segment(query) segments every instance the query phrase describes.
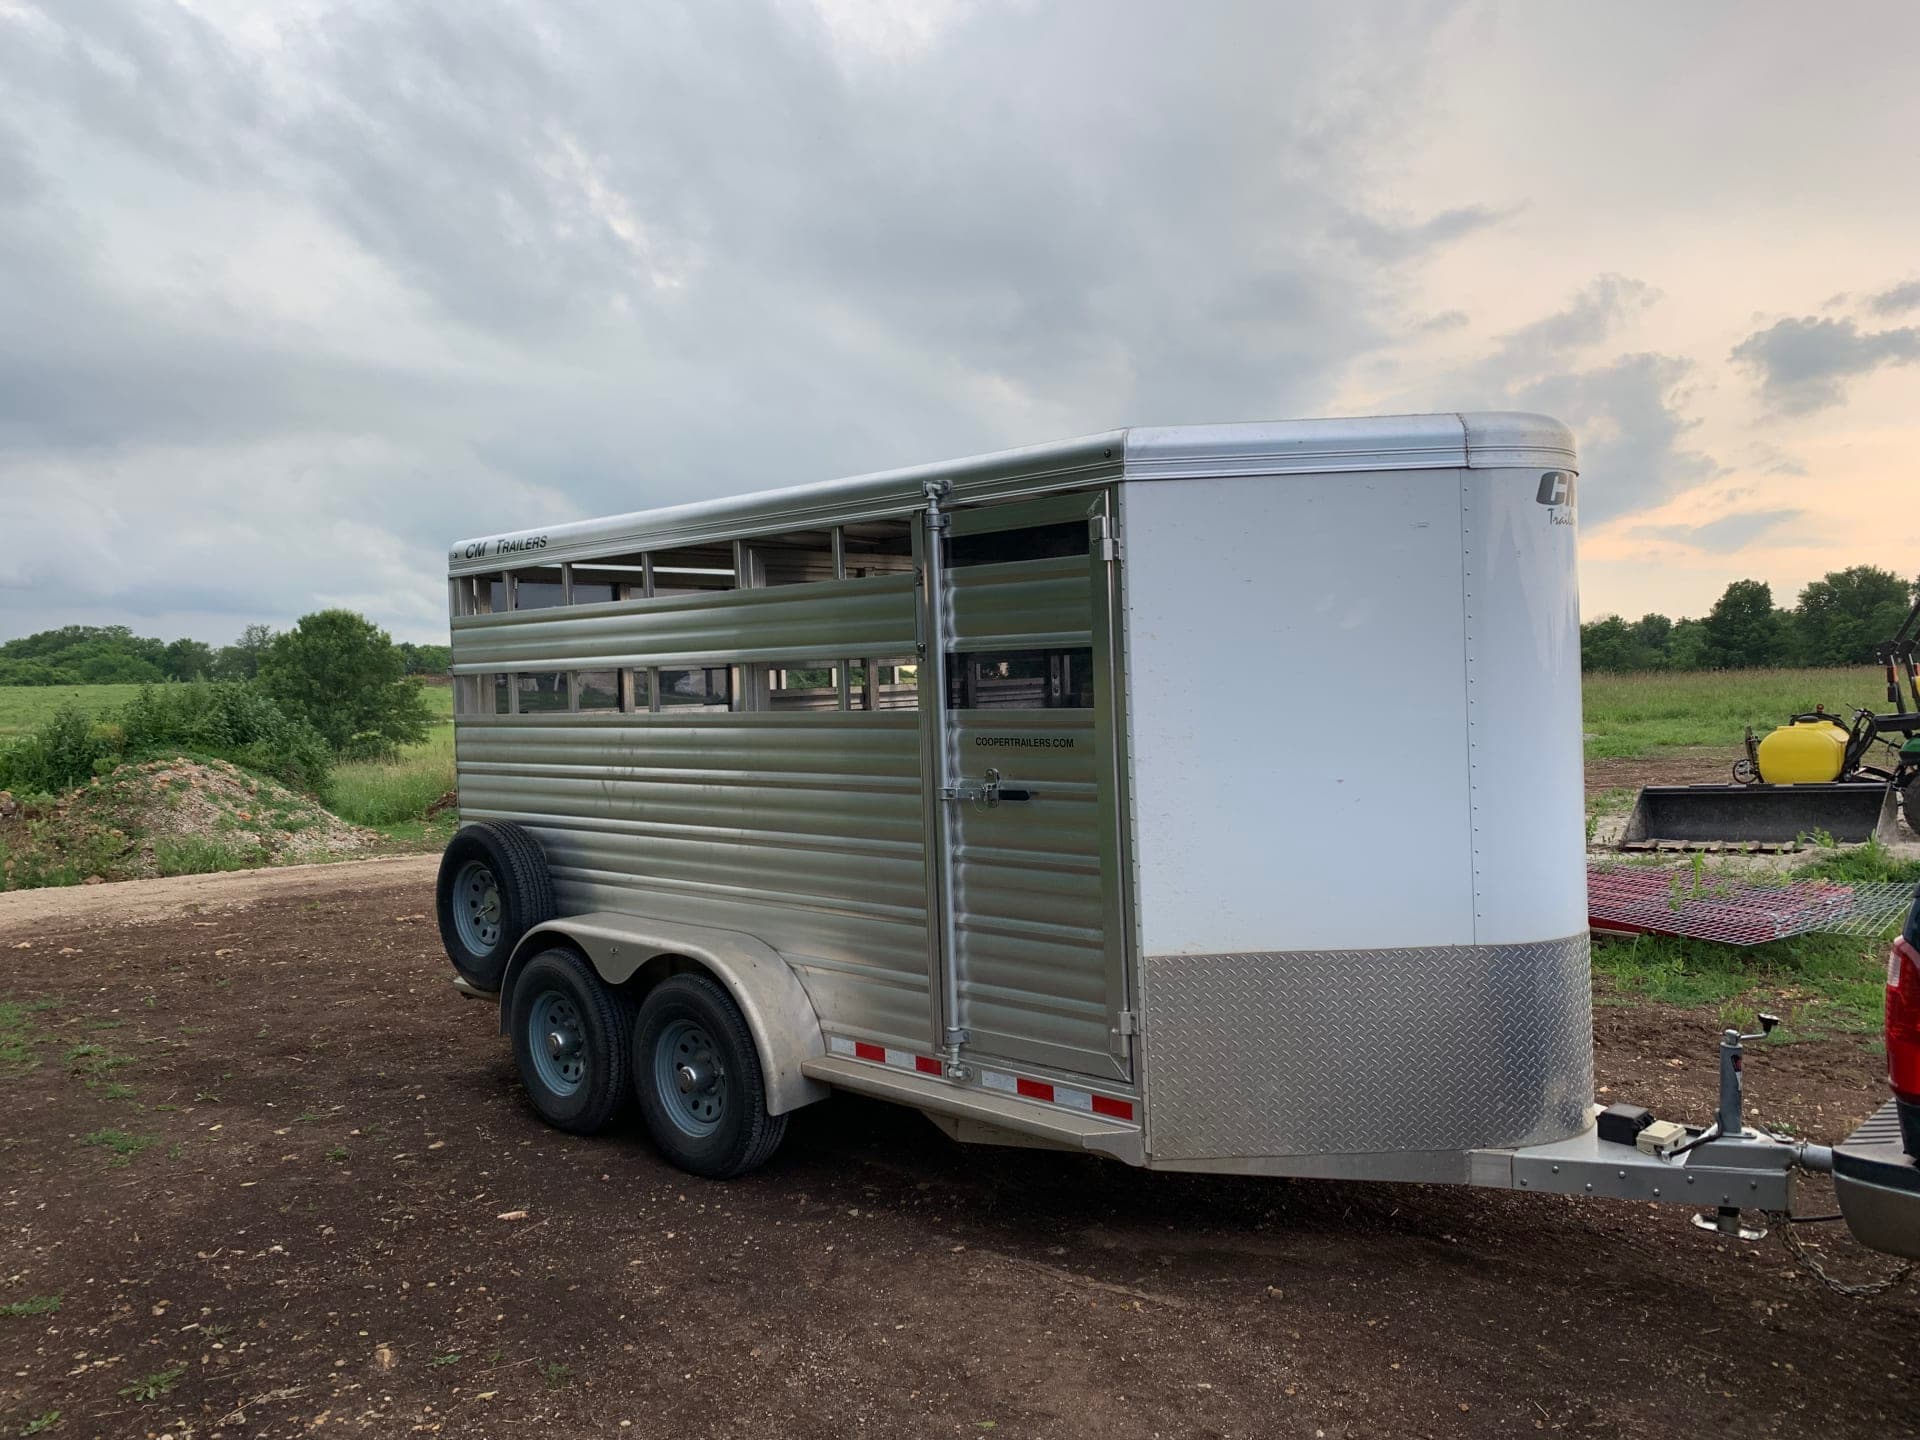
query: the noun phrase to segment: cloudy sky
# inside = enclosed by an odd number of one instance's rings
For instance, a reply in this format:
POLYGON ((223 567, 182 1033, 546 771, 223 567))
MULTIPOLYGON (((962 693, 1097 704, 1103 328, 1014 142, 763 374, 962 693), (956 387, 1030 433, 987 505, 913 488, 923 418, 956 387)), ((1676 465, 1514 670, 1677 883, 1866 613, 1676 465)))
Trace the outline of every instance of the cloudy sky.
POLYGON ((1700 613, 1730 578, 1767 578, 1784 599, 1823 570, 1858 561, 1920 571, 1920 5, 1695 3, 974 3, 970 0, 699 0, 670 4, 0 0, 0 637, 78 620, 225 642, 245 623, 343 603, 418 641, 445 635, 444 547, 467 535, 973 453, 1126 424, 1514 406, 1558 413, 1580 434, 1586 611, 1700 613))

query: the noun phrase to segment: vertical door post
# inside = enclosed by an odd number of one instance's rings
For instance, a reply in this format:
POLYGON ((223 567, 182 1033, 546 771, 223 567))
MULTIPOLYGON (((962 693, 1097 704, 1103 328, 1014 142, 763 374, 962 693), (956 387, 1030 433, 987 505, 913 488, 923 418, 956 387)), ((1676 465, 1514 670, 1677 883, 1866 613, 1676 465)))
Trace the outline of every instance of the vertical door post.
POLYGON ((938 479, 926 481, 925 541, 923 567, 928 625, 924 663, 928 668, 929 688, 934 699, 929 740, 933 747, 933 792, 929 798, 935 809, 936 854, 931 858, 936 884, 930 888, 938 913, 932 930, 937 937, 936 966, 940 999, 940 1050, 948 1077, 961 1080, 968 1077, 961 1050, 972 1038, 960 1024, 960 982, 957 966, 959 953, 952 888, 954 847, 953 820, 949 799, 954 787, 948 740, 946 660, 949 626, 944 545, 950 519, 940 505, 951 489, 949 481, 938 479))

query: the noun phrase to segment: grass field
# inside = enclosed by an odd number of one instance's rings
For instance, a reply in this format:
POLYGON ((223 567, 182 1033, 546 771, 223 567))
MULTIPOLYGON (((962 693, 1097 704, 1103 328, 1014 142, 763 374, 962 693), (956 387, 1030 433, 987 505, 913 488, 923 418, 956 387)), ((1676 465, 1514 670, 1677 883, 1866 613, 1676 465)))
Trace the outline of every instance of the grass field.
POLYGON ((1784 1022, 1777 1038, 1783 1043, 1830 1034, 1855 1034, 1877 1040, 1883 1025, 1886 941, 1814 934, 1754 947, 1736 947, 1680 937, 1596 938, 1592 948, 1596 1004, 1628 1004, 1646 1001, 1683 1006, 1715 1006, 1722 1024, 1750 1024, 1756 1008, 1776 1008, 1784 1022))
MULTIPOLYGON (((125 705, 137 695, 142 686, 134 683, 48 686, 0 686, 0 737, 24 732, 35 727, 68 700, 75 701, 90 714, 99 715, 125 705)), ((444 684, 430 684, 422 686, 437 720, 450 721, 452 710, 452 688, 444 684)))
POLYGON ((1760 733, 1820 704, 1845 718, 1853 705, 1884 711, 1889 709, 1880 672, 1864 666, 1838 669, 1794 669, 1587 675, 1583 688, 1587 757, 1641 757, 1658 748, 1688 746, 1738 746, 1748 724, 1760 733))
POLYGON ((392 839, 414 841, 429 839, 452 826, 451 811, 431 822, 424 818, 425 808, 454 787, 454 761, 451 686, 429 684, 423 688, 436 718, 424 742, 404 748, 394 760, 343 764, 336 767, 327 787, 327 807, 342 818, 383 831, 392 839))
POLYGON ((125 705, 137 695, 141 687, 136 683, 118 684, 44 686, 0 686, 0 737, 22 733, 37 726, 65 702, 74 701, 89 713, 96 716, 125 705))
POLYGON ((421 838, 416 828, 427 806, 454 787, 453 729, 450 717, 433 725, 425 742, 405 748, 396 760, 342 764, 336 768, 327 787, 327 807, 346 820, 384 830, 396 838, 421 838))

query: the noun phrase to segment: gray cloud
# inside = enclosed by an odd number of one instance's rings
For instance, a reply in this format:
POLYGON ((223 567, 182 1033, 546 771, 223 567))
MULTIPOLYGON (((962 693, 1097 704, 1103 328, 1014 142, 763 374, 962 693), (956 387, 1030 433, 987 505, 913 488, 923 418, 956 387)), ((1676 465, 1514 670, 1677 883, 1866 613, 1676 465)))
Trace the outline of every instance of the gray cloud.
POLYGON ((1786 318, 1749 336, 1732 350, 1731 359, 1754 374, 1761 398, 1780 414, 1801 414, 1836 405, 1844 401, 1846 382, 1888 364, 1905 364, 1920 360, 1920 328, 1904 327, 1862 332, 1852 319, 1786 318))
POLYGON ((1683 358, 1653 353, 1624 354, 1598 367, 1548 375, 1517 387, 1511 397, 1519 407, 1548 411, 1569 423, 1580 438, 1582 473, 1580 503, 1582 521, 1601 522, 1661 503, 1675 495, 1722 472, 1714 457, 1691 447, 1687 436, 1699 423, 1684 414, 1685 392, 1693 367, 1683 358))
POLYGON ((1630 532, 1637 537, 1676 541, 1710 553, 1723 554, 1739 550, 1760 537, 1782 526, 1801 520, 1807 512, 1797 509, 1775 509, 1737 513, 1697 525, 1637 526, 1630 532))
POLYGON ((1498 211, 1480 204, 1448 209, 1423 220, 1389 219, 1360 214, 1347 215, 1338 227, 1360 253, 1380 260, 1400 261, 1420 256, 1501 222, 1513 212, 1498 211))
POLYGON ((1600 523, 1655 505, 1722 472, 1719 462, 1690 443, 1696 422, 1685 411, 1694 365, 1683 357, 1641 351, 1617 352, 1621 331, 1660 299, 1655 288, 1631 276, 1599 275, 1560 308, 1499 337, 1484 356, 1403 389, 1395 399, 1409 408, 1473 406, 1547 411, 1571 425, 1579 439, 1582 475, 1580 506, 1583 522, 1600 523))
POLYGON ((1488 373, 1511 376, 1558 365, 1575 352, 1595 346, 1611 337, 1621 326, 1658 301, 1660 292, 1645 282, 1613 273, 1599 276, 1566 307, 1505 335, 1484 365, 1488 373))
POLYGON ((1903 313, 1920 307, 1920 278, 1895 285, 1869 298, 1868 307, 1876 314, 1889 316, 1903 313))
POLYGON ((1345 367, 1398 339, 1405 269, 1500 218, 1470 201, 1427 217, 1374 209, 1376 164, 1417 112, 1423 41, 1447 11, 1415 0, 1355 19, 1339 6, 1282 14, 1248 0, 1195 25, 1160 7, 987 7, 963 12, 924 49, 874 55, 795 5, 747 0, 648 10, 488 1, 403 7, 343 2, 230 28, 187 9, 68 0, 0 13, 0 277, 0 342, 0 529, 37 540, 0 560, 0 626, 17 630, 68 610, 199 616, 210 638, 334 598, 423 638, 439 626, 443 545, 464 533, 819 478, 1138 421, 1227 419, 1326 410, 1345 367))

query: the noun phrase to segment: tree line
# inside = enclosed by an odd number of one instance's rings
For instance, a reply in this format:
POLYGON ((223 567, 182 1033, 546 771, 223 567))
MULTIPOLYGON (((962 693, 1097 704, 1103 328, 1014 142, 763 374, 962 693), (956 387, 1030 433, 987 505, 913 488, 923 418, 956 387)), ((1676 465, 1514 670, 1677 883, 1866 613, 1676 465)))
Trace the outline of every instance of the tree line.
POLYGON ((306 615, 287 631, 271 635, 256 653, 253 676, 226 680, 190 679, 171 684, 145 683, 130 702, 96 719, 69 699, 36 729, 0 746, 0 789, 54 794, 123 763, 180 753, 217 756, 273 776, 295 787, 319 793, 336 761, 387 757, 425 737, 433 716, 419 682, 407 673, 400 648, 372 622, 353 612, 336 609, 306 615))
POLYGON ((1706 617, 1674 619, 1651 613, 1631 622, 1614 614, 1581 625, 1581 658, 1583 671, 1626 671, 1848 666, 1873 662, 1876 648, 1894 635, 1920 592, 1920 580, 1909 582, 1888 569, 1864 565, 1833 572, 1805 586, 1791 609, 1776 606, 1771 588, 1765 581, 1746 579, 1731 582, 1706 617))
MULTIPOLYGON (((217 648, 188 637, 169 641, 135 635, 128 626, 66 626, 0 643, 0 685, 33 686, 209 680, 244 681, 258 677, 262 660, 280 635, 270 626, 250 623, 233 643, 217 648)), ((450 647, 401 642, 393 647, 407 676, 445 674, 450 663, 450 647)))

